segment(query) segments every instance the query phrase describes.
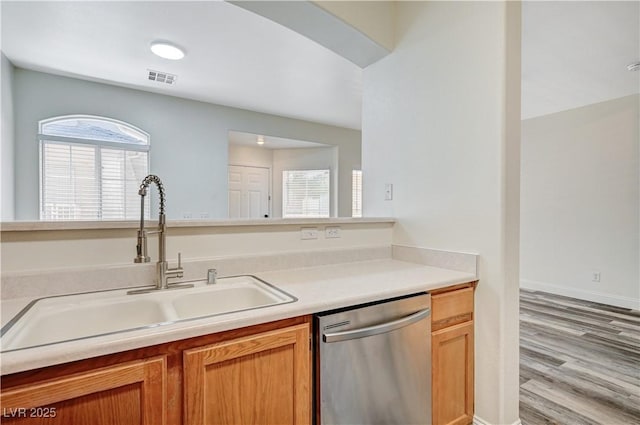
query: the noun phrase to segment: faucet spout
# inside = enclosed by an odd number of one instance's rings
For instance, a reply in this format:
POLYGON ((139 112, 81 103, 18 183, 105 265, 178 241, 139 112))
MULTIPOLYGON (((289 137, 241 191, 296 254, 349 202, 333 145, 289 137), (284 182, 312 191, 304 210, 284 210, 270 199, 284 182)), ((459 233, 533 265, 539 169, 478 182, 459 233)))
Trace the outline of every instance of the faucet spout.
POLYGON ((147 194, 149 185, 153 183, 157 186, 160 197, 160 205, 157 231, 151 233, 158 233, 158 245, 159 253, 156 268, 156 289, 160 290, 168 288, 168 278, 183 278, 183 269, 181 266, 180 253, 178 256, 178 266, 170 269, 166 257, 166 233, 167 229, 165 211, 165 191, 162 182, 158 176, 154 175, 148 175, 143 179, 138 192, 141 198, 141 207, 140 226, 138 231, 137 244, 137 254, 134 260, 135 263, 149 262, 150 258, 147 254, 147 231, 145 230, 144 211, 144 201, 147 194))

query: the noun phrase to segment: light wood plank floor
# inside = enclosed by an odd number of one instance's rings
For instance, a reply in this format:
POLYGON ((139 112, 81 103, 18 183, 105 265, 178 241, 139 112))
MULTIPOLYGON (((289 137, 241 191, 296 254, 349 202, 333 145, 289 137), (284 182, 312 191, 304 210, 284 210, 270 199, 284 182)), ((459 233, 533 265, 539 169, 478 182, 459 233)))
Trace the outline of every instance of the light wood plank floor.
POLYGON ((541 292, 524 290, 520 290, 520 417, 524 425, 551 424, 565 425, 596 424, 607 425, 640 424, 640 312, 541 292))

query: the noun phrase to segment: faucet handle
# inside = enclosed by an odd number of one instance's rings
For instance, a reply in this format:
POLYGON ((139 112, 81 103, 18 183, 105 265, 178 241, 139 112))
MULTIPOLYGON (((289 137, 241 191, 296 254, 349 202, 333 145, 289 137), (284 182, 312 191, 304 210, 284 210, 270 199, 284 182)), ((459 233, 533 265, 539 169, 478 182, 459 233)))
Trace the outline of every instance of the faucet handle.
POLYGON ((213 268, 209 269, 208 268, 207 279, 207 284, 212 285, 210 284, 215 284, 217 280, 217 269, 213 268))
POLYGON ((182 253, 178 253, 178 262, 177 267, 173 268, 169 268, 167 262, 165 262, 165 267, 167 267, 166 272, 166 276, 169 278, 183 278, 184 274, 184 271, 182 267, 181 254, 182 253))

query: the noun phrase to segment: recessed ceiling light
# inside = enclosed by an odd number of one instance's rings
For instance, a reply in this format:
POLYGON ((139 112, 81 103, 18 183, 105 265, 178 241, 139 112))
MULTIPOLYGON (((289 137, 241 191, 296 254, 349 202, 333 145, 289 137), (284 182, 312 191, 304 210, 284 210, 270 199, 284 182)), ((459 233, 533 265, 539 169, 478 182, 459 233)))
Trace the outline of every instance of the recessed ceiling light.
POLYGON ((259 145, 263 145, 265 143, 264 138, 264 136, 258 136, 257 139, 257 144, 259 145))
POLYGON ((166 59, 173 60, 177 60, 182 59, 185 55, 184 51, 180 48, 171 43, 163 41, 155 41, 151 43, 151 51, 158 56, 166 59))
POLYGON ((636 71, 640 70, 640 62, 636 62, 632 63, 627 66, 627 70, 630 71, 636 71))

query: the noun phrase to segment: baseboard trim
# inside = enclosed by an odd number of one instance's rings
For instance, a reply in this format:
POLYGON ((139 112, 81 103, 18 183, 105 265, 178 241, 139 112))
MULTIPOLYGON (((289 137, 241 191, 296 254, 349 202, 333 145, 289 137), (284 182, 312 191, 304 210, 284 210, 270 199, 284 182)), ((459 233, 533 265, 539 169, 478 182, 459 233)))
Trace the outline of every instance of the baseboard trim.
POLYGON ((567 287, 543 282, 521 279, 520 282, 520 287, 524 289, 535 290, 584 300, 606 304, 629 309, 640 310, 640 300, 629 297, 608 294, 600 292, 567 287))
MULTIPOLYGON (((494 425, 489 422, 484 420, 485 419, 480 418, 476 415, 474 415, 472 424, 475 425, 494 425)), ((508 425, 523 425, 519 417, 516 421, 508 425)))

